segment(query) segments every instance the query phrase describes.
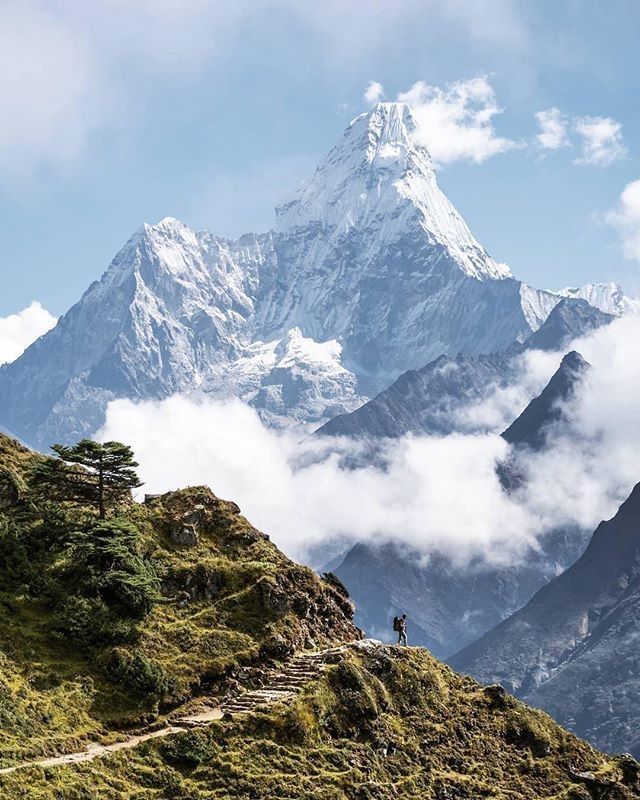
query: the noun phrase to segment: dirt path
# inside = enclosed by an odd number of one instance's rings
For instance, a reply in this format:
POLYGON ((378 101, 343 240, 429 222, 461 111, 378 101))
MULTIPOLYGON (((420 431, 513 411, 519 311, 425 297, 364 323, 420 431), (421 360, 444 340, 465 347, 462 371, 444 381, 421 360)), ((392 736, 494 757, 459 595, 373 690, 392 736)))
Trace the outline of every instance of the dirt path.
POLYGON ((157 730, 134 735, 124 740, 109 745, 91 744, 85 750, 74 753, 22 762, 12 766, 0 769, 0 775, 7 774, 30 767, 50 767, 87 762, 124 749, 131 749, 148 740, 167 737, 190 729, 209 726, 215 721, 228 717, 251 712, 277 702, 290 699, 302 690, 304 686, 317 677, 334 658, 338 654, 345 651, 349 644, 318 652, 305 652, 295 655, 288 663, 284 669, 274 674, 261 688, 241 693, 218 706, 208 708, 198 713, 176 718, 165 726, 157 730))

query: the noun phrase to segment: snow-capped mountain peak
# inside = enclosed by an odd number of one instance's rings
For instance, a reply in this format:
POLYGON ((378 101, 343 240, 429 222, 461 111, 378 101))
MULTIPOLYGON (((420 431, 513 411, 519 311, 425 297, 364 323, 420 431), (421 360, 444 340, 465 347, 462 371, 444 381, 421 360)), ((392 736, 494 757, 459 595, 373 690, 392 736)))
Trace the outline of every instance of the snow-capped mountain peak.
POLYGON ((416 121, 406 103, 381 103, 353 120, 307 182, 277 210, 275 231, 246 235, 235 241, 191 229, 173 217, 140 227, 122 248, 100 280, 93 283, 57 326, 10 366, 0 368, 0 423, 40 446, 93 433, 101 425, 106 404, 115 397, 162 398, 179 391, 241 397, 254 405, 271 423, 316 422, 344 412, 377 393, 408 369, 417 369, 443 354, 496 352, 528 337, 546 318, 559 296, 525 287, 483 249, 439 187, 430 156, 420 139, 416 121))
MULTIPOLYGON (((359 136, 363 126, 366 131, 368 146, 365 152, 366 159, 370 163, 381 162, 381 167, 385 162, 392 163, 397 163, 413 149, 416 129, 416 123, 408 105, 401 103, 386 102, 377 104, 371 112, 362 114, 354 119, 348 129, 352 136, 359 136)), ((431 167, 430 158, 427 151, 423 148, 427 162, 431 167)))
POLYGON ((577 299, 584 299, 593 306, 608 314, 619 316, 629 313, 640 313, 640 302, 627 296, 620 285, 614 281, 605 283, 592 283, 579 287, 568 287, 555 292, 560 296, 577 299))
POLYGON ((310 232, 321 232, 299 262, 299 269, 317 270, 319 264, 337 249, 352 246, 354 237, 362 237, 364 250, 362 262, 366 264, 383 248, 396 247, 401 240, 417 239, 416 246, 430 246, 466 275, 481 280, 511 277, 509 268, 491 258, 475 239, 464 221, 439 188, 429 153, 416 136, 417 124, 409 107, 403 103, 379 103, 370 111, 355 118, 309 180, 301 185, 293 198, 276 209, 276 232, 285 237, 303 234, 307 240, 310 232))

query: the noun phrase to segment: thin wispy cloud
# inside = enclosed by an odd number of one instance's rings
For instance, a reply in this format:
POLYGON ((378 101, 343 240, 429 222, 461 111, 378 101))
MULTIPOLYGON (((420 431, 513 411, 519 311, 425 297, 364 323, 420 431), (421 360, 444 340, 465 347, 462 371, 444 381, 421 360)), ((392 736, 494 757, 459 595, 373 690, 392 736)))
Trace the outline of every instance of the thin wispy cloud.
POLYGON ((640 180, 635 180, 627 185, 622 192, 617 206, 606 215, 606 221, 620 233, 624 254, 626 258, 640 262, 640 180))
POLYGON ((385 95, 383 85, 376 81, 371 81, 365 90, 363 98, 366 105, 371 106, 383 100, 385 95))
POLYGON ((538 146, 544 150, 555 150, 571 145, 568 133, 569 120, 556 106, 548 109, 538 112, 535 115, 539 127, 539 131, 536 137, 536 142, 538 146))
MULTIPOLYGON (((190 83, 217 59, 237 58, 236 40, 249 26, 259 26, 264 17, 301 27, 313 40, 323 43, 329 69, 332 63, 340 66, 378 48, 391 32, 396 40, 429 16, 429 35, 435 37, 451 29, 461 40, 509 46, 525 42, 525 29, 514 0, 460 0, 443 6, 436 0, 409 0, 394 9, 391 27, 387 0, 331 0, 322 4, 303 4, 289 0, 240 0, 226 4, 204 0, 134 0, 99 0, 89 3, 34 0, 6 0, 0 4, 0 174, 21 179, 58 168, 84 155, 95 138, 125 126, 127 131, 144 122, 145 109, 137 98, 147 96, 159 77, 173 88, 190 83), (499 24, 488 23, 488 15, 500 20, 499 24)), ((377 83, 371 91, 379 91, 377 83)))
POLYGON ((82 35, 78 35, 39 4, 27 2, 21 3, 8 1, 0 7, 0 171, 21 178, 41 167, 74 159, 84 149, 91 134, 105 123, 107 115, 103 109, 112 93, 112 87, 92 49, 82 35))
POLYGON ((621 123, 609 117, 592 116, 578 117, 574 122, 574 129, 581 139, 581 153, 574 163, 606 167, 626 157, 629 152, 624 142, 621 123))

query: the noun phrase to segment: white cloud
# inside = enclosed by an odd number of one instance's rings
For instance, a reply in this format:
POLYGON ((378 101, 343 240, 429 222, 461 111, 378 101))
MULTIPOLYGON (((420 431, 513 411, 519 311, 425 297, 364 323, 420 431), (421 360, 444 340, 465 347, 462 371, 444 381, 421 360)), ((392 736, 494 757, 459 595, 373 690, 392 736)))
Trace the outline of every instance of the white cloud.
POLYGON ((622 237, 623 250, 626 258, 640 262, 640 179, 627 184, 621 195, 618 206, 606 215, 606 219, 612 226, 618 230, 622 237))
MULTIPOLYGON (((573 427, 571 436, 556 435, 551 448, 522 462, 529 478, 523 491, 509 497, 502 492, 494 468, 509 450, 504 440, 496 433, 443 437, 408 437, 388 444, 386 468, 343 469, 338 454, 327 454, 324 443, 311 437, 301 443, 299 433, 267 430, 253 410, 238 401, 218 402, 175 397, 159 402, 115 401, 109 405, 106 425, 100 436, 130 442, 139 458, 146 491, 163 491, 191 484, 209 484, 220 496, 237 500, 250 521, 269 533, 286 552, 300 559, 323 542, 391 541, 416 547, 425 554, 441 552, 462 564, 474 557, 484 557, 488 563, 510 564, 522 559, 542 534, 557 526, 577 524, 591 531, 601 519, 610 517, 640 478, 640 429, 637 425, 637 409, 640 404, 640 365, 636 351, 640 333, 640 317, 621 318, 577 345, 594 367, 568 411, 573 427)), ((507 413, 512 419, 559 364, 560 354, 530 353, 523 362, 525 393, 501 398, 494 418, 499 430, 507 413)), ((348 453, 349 443, 339 443, 348 453)))
POLYGON ((539 132, 536 136, 537 145, 541 148, 547 150, 554 150, 571 145, 568 134, 568 119, 558 108, 554 107, 536 113, 535 116, 539 126, 539 132))
POLYGON ((419 127, 419 139, 429 150, 435 163, 442 165, 464 160, 481 163, 494 156, 508 151, 519 146, 515 141, 497 135, 493 125, 493 118, 501 113, 493 89, 484 75, 472 79, 448 84, 444 89, 418 81, 408 91, 399 94, 398 99, 410 105, 419 127))
POLYGON ((463 561, 473 553, 482 552, 507 561, 520 551, 531 529, 521 510, 505 501, 494 471, 495 462, 506 451, 506 443, 496 436, 452 436, 445 439, 409 438, 389 447, 387 468, 342 469, 336 455, 321 459, 322 443, 308 440, 301 446, 298 435, 266 429, 253 410, 237 401, 223 403, 210 401, 194 402, 179 396, 160 402, 113 401, 108 408, 106 425, 99 436, 131 442, 139 459, 146 491, 161 491, 187 484, 208 483, 222 497, 235 498, 251 521, 272 535, 274 542, 298 558, 318 543, 339 539, 364 541, 390 538, 419 545, 425 551, 438 548, 463 561), (460 484, 464 484, 469 503, 457 502, 460 484))
POLYGON ((34 341, 53 327, 57 319, 49 313, 39 302, 35 301, 26 308, 20 312, 0 319, 0 364, 12 362, 34 341))
POLYGON ((582 138, 581 155, 574 163, 599 166, 607 166, 625 157, 628 151, 623 139, 621 123, 609 117, 587 116, 576 118, 574 122, 574 130, 582 138))
POLYGON ((384 97, 384 89, 381 83, 372 80, 368 85, 364 93, 364 101, 369 106, 375 105, 376 103, 381 101, 384 97))

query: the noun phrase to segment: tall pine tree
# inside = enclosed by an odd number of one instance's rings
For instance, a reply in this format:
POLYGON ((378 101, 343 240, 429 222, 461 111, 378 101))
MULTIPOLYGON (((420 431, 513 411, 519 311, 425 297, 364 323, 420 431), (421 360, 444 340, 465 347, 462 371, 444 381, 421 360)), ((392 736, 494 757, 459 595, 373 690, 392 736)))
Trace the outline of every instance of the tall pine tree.
POLYGON ((56 444, 51 447, 58 457, 50 459, 38 465, 33 475, 33 485, 49 499, 95 506, 100 518, 105 519, 107 508, 117 505, 131 497, 131 490, 142 485, 136 472, 137 464, 130 446, 117 442, 100 443, 89 439, 84 439, 72 446, 56 444))

